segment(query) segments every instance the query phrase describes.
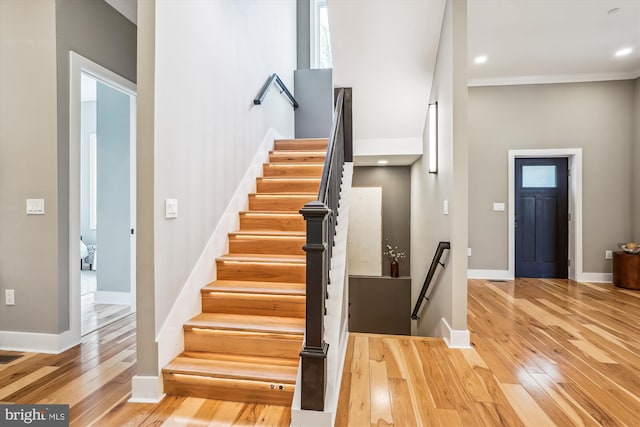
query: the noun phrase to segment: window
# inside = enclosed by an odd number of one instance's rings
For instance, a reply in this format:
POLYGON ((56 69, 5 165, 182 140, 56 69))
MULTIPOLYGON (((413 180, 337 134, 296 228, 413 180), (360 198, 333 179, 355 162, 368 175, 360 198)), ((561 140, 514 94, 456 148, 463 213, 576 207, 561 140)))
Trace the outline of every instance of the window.
POLYGON ((556 166, 552 165, 531 165, 531 166, 522 166, 522 188, 556 188, 556 166))
POLYGON ((326 0, 313 0, 311 8, 311 68, 332 68, 332 58, 327 6, 326 0))
POLYGON ((95 132, 94 133, 89 134, 89 191, 90 195, 89 202, 89 213, 90 217, 89 226, 90 229, 97 229, 97 141, 95 132))

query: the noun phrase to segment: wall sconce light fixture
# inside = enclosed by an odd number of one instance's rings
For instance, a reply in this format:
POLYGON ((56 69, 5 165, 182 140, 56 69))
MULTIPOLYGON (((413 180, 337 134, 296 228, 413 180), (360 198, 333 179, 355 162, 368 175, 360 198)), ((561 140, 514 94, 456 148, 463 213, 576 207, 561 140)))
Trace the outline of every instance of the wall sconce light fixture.
POLYGON ((433 173, 436 174, 438 170, 438 113, 437 102, 429 104, 428 111, 429 139, 429 173, 433 173))

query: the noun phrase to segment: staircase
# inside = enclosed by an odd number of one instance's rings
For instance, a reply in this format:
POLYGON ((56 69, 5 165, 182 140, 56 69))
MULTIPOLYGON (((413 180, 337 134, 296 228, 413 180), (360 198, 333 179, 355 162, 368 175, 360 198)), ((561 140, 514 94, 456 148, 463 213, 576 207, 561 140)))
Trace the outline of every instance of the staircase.
POLYGON ((163 369, 164 387, 167 394, 200 397, 213 399, 289 406, 292 400, 305 326, 305 254, 302 248, 305 241, 305 222, 298 212, 304 204, 317 198, 327 145, 327 139, 277 140, 263 169, 263 176, 256 179, 256 193, 249 195, 248 210, 239 214, 240 229, 229 234, 229 253, 216 259, 217 280, 202 288, 202 312, 184 325, 185 350, 163 369))

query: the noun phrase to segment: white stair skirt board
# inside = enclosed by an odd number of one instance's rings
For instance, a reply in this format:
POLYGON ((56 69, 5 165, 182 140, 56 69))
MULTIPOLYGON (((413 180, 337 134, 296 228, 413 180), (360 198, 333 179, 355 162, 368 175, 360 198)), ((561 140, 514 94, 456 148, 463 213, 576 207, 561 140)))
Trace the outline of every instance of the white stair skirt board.
POLYGON ((445 318, 441 318, 440 331, 442 337, 449 348, 470 348, 470 334, 468 329, 462 330, 456 330, 452 329, 448 323, 445 318))
POLYGON ((613 281, 612 273, 603 273, 587 272, 583 272, 580 278, 579 282, 602 283, 612 283, 613 281))
POLYGON ((513 275, 507 270, 493 270, 473 269, 469 269, 467 277, 470 279, 475 279, 498 280, 514 280, 513 275))
POLYGON ((228 234, 238 229, 239 225, 239 212, 247 208, 247 194, 255 191, 256 178, 262 175, 262 166, 268 159, 268 153, 273 148, 274 140, 286 138, 273 129, 269 129, 224 213, 216 226, 200 256, 193 268, 165 321, 157 337, 158 341, 158 365, 160 370, 184 350, 183 324, 201 312, 201 300, 200 291, 203 286, 216 279, 216 271, 212 267, 212 260, 228 252, 228 234))
POLYGON ((137 375, 132 378, 132 396, 128 402, 135 403, 159 403, 164 397, 162 377, 158 376, 141 376, 137 375))
POLYGON ((346 163, 344 167, 343 186, 340 203, 336 239, 332 260, 330 275, 331 287, 329 298, 326 303, 327 313, 325 317, 325 340, 329 345, 327 360, 327 386, 325 396, 325 406, 324 411, 318 411, 302 410, 300 390, 301 382, 301 373, 299 368, 292 404, 291 417, 291 426, 298 427, 310 427, 333 426, 335 421, 348 339, 348 322, 346 318, 341 322, 342 316, 348 303, 346 296, 346 286, 348 285, 347 260, 346 252, 347 248, 347 232, 349 228, 349 221, 340 220, 340 218, 349 218, 351 199, 353 163, 346 163))
POLYGON ((101 291, 96 291, 94 295, 94 304, 108 304, 127 305, 131 305, 131 301, 132 301, 130 292, 123 292, 101 291))
POLYGON ((79 339, 74 342, 70 331, 66 331, 60 334, 31 333, 25 332, 0 331, 0 350, 27 352, 33 352, 51 354, 58 354, 80 343, 79 339))

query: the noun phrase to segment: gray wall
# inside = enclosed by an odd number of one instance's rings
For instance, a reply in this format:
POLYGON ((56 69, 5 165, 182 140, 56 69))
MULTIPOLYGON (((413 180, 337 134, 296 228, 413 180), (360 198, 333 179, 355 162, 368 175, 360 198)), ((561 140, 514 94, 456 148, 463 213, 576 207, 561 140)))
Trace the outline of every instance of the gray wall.
POLYGON ((611 261, 603 259, 605 250, 617 248, 617 242, 631 240, 632 228, 632 178, 632 145, 634 134, 634 81, 612 81, 606 82, 492 87, 473 87, 469 89, 469 130, 470 134, 469 193, 469 243, 474 255, 469 259, 469 268, 478 269, 506 270, 508 262, 507 212, 492 212, 492 202, 507 202, 507 153, 509 149, 556 148, 583 148, 583 271, 588 272, 611 272, 611 261))
MULTIPOLYGON (((410 167, 354 167, 352 187, 382 187, 382 253, 384 253, 385 247, 384 239, 387 238, 392 246, 397 246, 399 250, 407 253, 407 257, 399 261, 400 276, 408 276, 410 272, 411 258, 410 250, 411 246, 410 224, 411 216, 411 180, 410 167)), ((386 276, 390 275, 390 261, 383 255, 381 260, 382 266, 382 274, 386 276)))
POLYGON ((57 128, 58 144, 57 149, 58 183, 58 222, 57 226, 58 244, 58 298, 60 318, 58 327, 60 332, 69 328, 69 238, 69 58, 69 52, 73 51, 99 64, 133 82, 136 82, 136 26, 103 1, 67 0, 55 0, 56 51, 57 61, 57 128))
POLYGON ((0 330, 24 332, 57 333, 69 323, 59 317, 57 300, 61 297, 58 291, 58 237, 56 141, 56 87, 55 5, 53 0, 1 0, 0 5, 0 289, 0 330), (26 198, 44 198, 46 215, 25 215, 25 202, 26 198), (15 289, 16 306, 5 306, 4 301, 4 289, 15 289))
POLYGON ((300 106, 295 110, 295 138, 328 138, 331 129, 333 112, 333 94, 332 69, 305 69, 294 71, 294 95, 300 106))
MULTIPOLYGON (((466 330, 467 302, 467 270, 468 184, 467 99, 467 2, 463 0, 448 0, 444 17, 430 102, 438 101, 438 133, 439 137, 438 174, 428 174, 428 154, 423 155, 412 167, 411 202, 411 232, 412 240, 411 251, 414 261, 411 266, 412 288, 412 303, 416 301, 430 264, 422 261, 432 259, 439 241, 451 241, 451 250, 442 258, 447 267, 440 270, 434 281, 429 303, 424 304, 414 331, 419 335, 441 336, 446 333, 441 328, 443 318, 453 330, 466 330), (449 214, 443 215, 443 203, 448 200, 449 214)), ((428 153, 428 119, 423 138, 423 153, 428 153)))
POLYGON ((97 291, 130 292, 130 238, 130 96, 99 82, 97 86, 97 225, 98 260, 97 291))
POLYGON ((311 68, 310 67, 310 0, 296 0, 296 39, 297 69, 299 70, 311 68))
POLYGON ((88 245, 96 245, 96 229, 90 229, 90 162, 89 135, 96 132, 96 101, 83 101, 81 107, 81 145, 80 149, 81 153, 80 190, 81 194, 80 213, 80 231, 83 242, 88 245))
POLYGON ((635 178, 633 182, 634 186, 634 208, 632 217, 632 221, 634 228, 634 238, 635 242, 640 242, 640 173, 637 172, 637 169, 640 164, 640 78, 635 80, 635 115, 633 120, 635 121, 635 138, 633 168, 634 171, 633 175, 635 178))

